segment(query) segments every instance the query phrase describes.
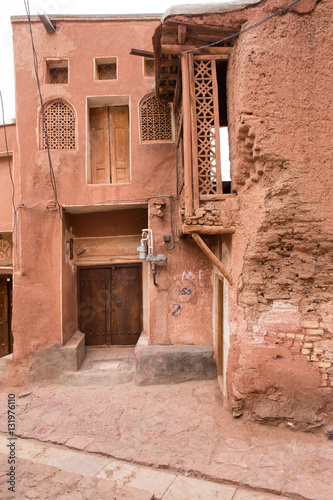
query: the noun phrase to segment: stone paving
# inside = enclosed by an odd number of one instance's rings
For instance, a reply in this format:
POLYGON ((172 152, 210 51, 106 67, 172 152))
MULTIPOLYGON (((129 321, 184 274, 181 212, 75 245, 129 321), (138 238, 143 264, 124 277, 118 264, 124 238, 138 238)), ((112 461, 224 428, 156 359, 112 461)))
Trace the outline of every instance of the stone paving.
POLYGON ((173 500, 213 499, 230 500, 288 500, 288 498, 266 493, 258 492, 248 489, 185 476, 166 471, 136 465, 99 455, 69 449, 63 446, 46 444, 34 440, 16 439, 16 446, 18 458, 17 471, 17 486, 14 494, 8 491, 7 476, 8 468, 6 456, 8 439, 5 435, 0 434, 0 486, 1 498, 48 499, 58 498, 65 499, 113 499, 150 500, 154 499, 173 500))
MULTIPOLYGON (((0 430, 7 437, 7 393, 16 392, 16 435, 45 443, 59 444, 62 448, 88 452, 92 458, 115 459, 128 466, 147 466, 152 470, 177 475, 177 483, 182 483, 185 492, 181 497, 176 495, 162 498, 182 500, 210 498, 207 493, 186 494, 186 480, 195 477, 205 481, 206 489, 211 481, 220 482, 225 486, 245 486, 265 491, 261 497, 257 497, 255 492, 234 499, 269 499, 271 493, 316 500, 333 500, 333 441, 328 440, 323 430, 315 434, 297 432, 286 429, 259 425, 243 419, 233 419, 222 406, 221 394, 216 381, 200 381, 180 384, 139 387, 131 383, 111 386, 88 386, 48 385, 32 388, 20 395, 21 390, 8 390, 0 396, 0 430)), ((64 470, 51 460, 46 462, 35 462, 31 465, 35 471, 33 484, 38 484, 38 477, 43 477, 52 490, 54 481, 59 486, 61 474, 74 474, 77 487, 82 489, 82 472, 78 477, 78 470, 64 470), (48 467, 57 467, 53 472, 48 467)), ((89 479, 91 488, 104 488, 103 480, 113 481, 114 470, 111 462, 110 468, 106 464, 102 473, 89 479)), ((141 482, 142 495, 153 492, 147 488, 151 481, 148 475, 146 481, 141 482)), ((123 490, 121 494, 115 490, 115 498, 131 498, 131 494, 123 490)), ((138 487, 135 482, 130 485, 116 483, 113 488, 138 487)), ((217 496, 216 491, 211 498, 233 499, 227 495, 217 496)), ((170 496, 175 486, 176 479, 168 489, 170 496)), ((60 498, 87 498, 84 496, 63 496, 60 498)), ((81 495, 72 489, 67 495, 81 495)), ((22 463, 23 471, 28 469, 28 464, 22 463)), ((41 494, 32 498, 49 498, 41 494)), ((133 499, 142 498, 135 493, 133 499)), ((244 494, 235 490, 233 494, 244 494)), ((101 492, 97 497, 104 498, 101 492)))

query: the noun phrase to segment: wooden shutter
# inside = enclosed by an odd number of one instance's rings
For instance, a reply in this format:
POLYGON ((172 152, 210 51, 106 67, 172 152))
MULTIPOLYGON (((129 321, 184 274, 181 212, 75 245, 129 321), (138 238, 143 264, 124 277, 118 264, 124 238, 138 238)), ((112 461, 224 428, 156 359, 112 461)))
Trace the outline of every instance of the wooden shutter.
POLYGON ((108 107, 102 107, 100 108, 91 108, 90 112, 91 134, 91 159, 92 179, 92 183, 110 183, 110 152, 109 129, 108 107))
POLYGON ((130 178, 129 157, 129 113, 128 106, 117 106, 109 108, 110 125, 111 163, 111 182, 114 183, 129 182, 130 178))

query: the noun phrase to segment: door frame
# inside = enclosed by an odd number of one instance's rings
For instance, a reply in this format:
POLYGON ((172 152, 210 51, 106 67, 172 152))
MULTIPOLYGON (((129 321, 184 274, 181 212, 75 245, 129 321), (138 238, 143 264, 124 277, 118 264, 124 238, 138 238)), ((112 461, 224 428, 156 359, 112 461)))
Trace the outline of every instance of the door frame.
POLYGON ((0 278, 2 278, 6 279, 7 287, 6 286, 7 291, 8 309, 8 319, 7 317, 8 325, 8 352, 2 356, 1 357, 5 356, 12 353, 13 351, 13 339, 11 323, 12 323, 12 299, 13 283, 13 279, 12 274, 4 274, 0 273, 0 278))

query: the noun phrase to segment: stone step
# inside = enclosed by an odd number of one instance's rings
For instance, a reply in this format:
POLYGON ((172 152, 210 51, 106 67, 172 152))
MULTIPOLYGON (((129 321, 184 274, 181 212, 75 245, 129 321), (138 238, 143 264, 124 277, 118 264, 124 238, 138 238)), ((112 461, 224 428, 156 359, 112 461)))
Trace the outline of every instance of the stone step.
POLYGON ((99 360, 85 361, 80 371, 69 371, 64 373, 59 380, 60 383, 65 385, 82 386, 94 384, 103 385, 115 385, 129 383, 133 381, 135 373, 135 362, 133 358, 127 358, 123 359, 117 359, 99 360))

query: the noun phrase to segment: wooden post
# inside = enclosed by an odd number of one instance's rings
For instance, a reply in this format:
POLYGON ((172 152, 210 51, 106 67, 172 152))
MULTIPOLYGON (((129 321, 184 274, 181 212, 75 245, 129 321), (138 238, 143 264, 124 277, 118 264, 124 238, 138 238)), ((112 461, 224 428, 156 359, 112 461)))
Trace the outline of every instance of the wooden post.
POLYGON ((193 212, 192 182, 192 173, 191 150, 191 115, 190 100, 189 77, 188 53, 186 53, 181 56, 182 82, 183 104, 183 132, 184 154, 184 170, 185 204, 185 216, 192 216, 193 212))
POLYGON ((194 70, 193 54, 189 54, 189 69, 190 91, 191 120, 192 142, 192 164, 193 186, 193 207, 195 212, 199 207, 200 203, 199 196, 199 188, 198 165, 198 149, 197 126, 196 101, 195 91, 194 70))
POLYGON ((225 268, 221 261, 217 258, 202 239, 197 233, 192 233, 192 237, 197 244, 205 254, 217 268, 230 284, 231 286, 232 284, 232 278, 230 274, 225 268))

